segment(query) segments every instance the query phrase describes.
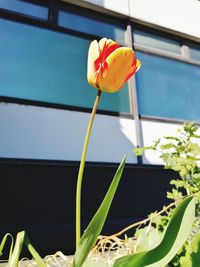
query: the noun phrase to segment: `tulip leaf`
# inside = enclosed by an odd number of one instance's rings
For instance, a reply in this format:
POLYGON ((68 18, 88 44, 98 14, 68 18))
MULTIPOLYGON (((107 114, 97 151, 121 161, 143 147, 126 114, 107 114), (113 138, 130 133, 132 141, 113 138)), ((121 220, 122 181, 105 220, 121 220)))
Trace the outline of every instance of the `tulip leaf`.
POLYGON ((22 231, 17 234, 17 235, 15 244, 13 252, 8 262, 8 267, 18 267, 19 257, 21 253, 24 242, 25 235, 25 231, 22 231))
POLYGON ((9 253, 9 257, 10 259, 13 249, 13 245, 14 241, 12 235, 9 233, 5 234, 5 235, 2 240, 0 246, 0 256, 2 256, 3 252, 2 252, 4 248, 5 244, 8 239, 9 236, 11 239, 11 243, 9 253))
POLYGON ((195 213, 195 202, 193 197, 188 197, 181 202, 176 208, 172 216, 165 232, 162 240, 160 244, 155 248, 145 252, 135 253, 137 254, 122 257, 116 260, 113 267, 156 267, 166 266, 172 259, 174 257, 185 242, 189 235, 192 229, 192 225, 194 221, 195 213))
POLYGON ((121 163, 116 172, 112 182, 100 206, 89 224, 81 238, 79 245, 76 250, 73 263, 73 267, 81 267, 86 259, 88 255, 95 243, 102 229, 106 219, 113 199, 119 183, 125 164, 125 158, 124 158, 121 163))
POLYGON ((9 258, 8 263, 8 267, 18 267, 19 259, 23 246, 24 245, 26 245, 28 249, 37 263, 37 266, 42 267, 47 267, 47 266, 39 255, 36 251, 31 244, 27 235, 25 231, 20 231, 22 232, 18 232, 16 239, 16 240, 15 244, 14 249, 10 257, 9 258))
POLYGON ((25 235, 25 239, 24 242, 28 249, 31 254, 37 263, 37 266, 42 267, 47 267, 47 266, 38 253, 34 248, 30 242, 30 241, 27 235, 25 235))

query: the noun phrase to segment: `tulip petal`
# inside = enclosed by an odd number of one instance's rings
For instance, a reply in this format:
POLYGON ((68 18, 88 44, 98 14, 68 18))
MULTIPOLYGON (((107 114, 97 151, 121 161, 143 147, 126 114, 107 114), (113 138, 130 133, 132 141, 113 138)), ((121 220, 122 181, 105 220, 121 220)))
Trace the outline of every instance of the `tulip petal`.
POLYGON ((88 53, 87 73, 87 79, 90 85, 97 88, 96 83, 96 82, 98 75, 98 71, 96 70, 94 62, 98 59, 100 54, 98 42, 95 39, 90 45, 88 53))
POLYGON ((132 66, 133 66, 132 72, 127 76, 124 82, 124 83, 130 79, 132 75, 133 75, 140 69, 141 65, 141 64, 140 60, 137 60, 136 62, 136 58, 133 62, 132 66))
POLYGON ((103 51, 105 46, 107 42, 107 39, 106 38, 102 38, 99 42, 99 49, 101 54, 102 52, 103 51))
POLYGON ((100 50, 101 54, 102 62, 105 61, 108 56, 115 50, 120 47, 119 44, 118 44, 112 40, 110 39, 106 39, 104 38, 100 40, 99 45, 100 50))
POLYGON ((140 69, 141 65, 141 61, 137 59, 136 66, 136 72, 140 69))
MULTIPOLYGON (((136 72, 137 66, 136 62, 135 55, 132 49, 128 47, 120 47, 110 54, 106 59, 107 65, 105 72, 101 73, 98 78, 98 83, 100 90, 111 93, 120 90, 120 89, 123 85, 127 79, 128 76, 129 78, 136 72)), ((139 60, 138 62, 138 68, 139 66, 139 60)))

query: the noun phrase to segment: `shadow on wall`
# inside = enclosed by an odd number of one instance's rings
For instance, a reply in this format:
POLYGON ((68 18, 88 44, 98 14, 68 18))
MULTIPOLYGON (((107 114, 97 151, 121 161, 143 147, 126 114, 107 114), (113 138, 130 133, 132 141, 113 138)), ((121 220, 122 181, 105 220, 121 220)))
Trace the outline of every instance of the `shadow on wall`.
MULTIPOLYGON (((78 164, 55 164, 51 164, 43 162, 38 163, 20 162, 11 163, 7 162, 1 162, 0 166, 1 172, 1 188, 0 192, 3 203, 1 207, 0 238, 7 232, 14 234, 18 231, 26 229, 32 243, 43 256, 54 253, 59 250, 66 254, 74 252, 75 244, 75 202, 76 180, 78 169, 78 164)), ((147 216, 149 213, 159 209, 166 203, 165 193, 169 188, 169 178, 177 178, 176 174, 168 170, 164 170, 153 168, 143 168, 135 166, 126 166, 116 195, 112 204, 108 219, 102 234, 112 234, 118 231, 132 223, 147 216)), ((91 219, 102 200, 108 188, 117 167, 116 165, 99 165, 87 164, 83 180, 82 203, 82 214, 83 230, 91 219)))

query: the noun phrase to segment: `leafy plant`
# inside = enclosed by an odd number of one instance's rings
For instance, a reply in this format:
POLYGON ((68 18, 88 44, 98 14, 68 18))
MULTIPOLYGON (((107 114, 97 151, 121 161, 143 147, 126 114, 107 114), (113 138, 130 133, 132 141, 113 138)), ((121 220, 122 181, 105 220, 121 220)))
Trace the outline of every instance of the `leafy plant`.
POLYGON ((186 195, 194 194, 199 195, 200 185, 200 145, 196 142, 200 141, 200 135, 197 134, 198 129, 197 125, 193 122, 188 122, 180 129, 178 129, 178 136, 167 136, 157 139, 150 147, 135 148, 134 151, 136 155, 141 156, 145 151, 150 150, 156 151, 160 153, 160 158, 163 159, 165 169, 171 169, 179 173, 181 179, 177 180, 172 180, 171 183, 176 188, 173 188, 172 192, 168 193, 168 198, 175 200, 182 198, 184 191, 186 195))
POLYGON ((19 258, 23 247, 25 245, 28 249, 31 254, 39 267, 47 267, 46 263, 44 262, 38 253, 34 248, 30 242, 30 241, 25 231, 20 231, 22 232, 18 232, 15 243, 14 245, 14 240, 11 234, 9 233, 6 234, 3 238, 1 242, 0 249, 0 256, 4 255, 3 254, 3 251, 5 244, 9 237, 11 239, 11 243, 9 251, 8 267, 18 267, 19 262, 19 258))
MULTIPOLYGON (((193 122, 186 122, 182 128, 178 129, 178 133, 177 136, 167 136, 157 139, 152 145, 148 147, 136 148, 135 153, 140 157, 145 151, 150 150, 156 151, 160 153, 160 156, 163 160, 165 169, 171 169, 179 173, 180 179, 175 180, 171 180, 170 184, 173 186, 172 191, 167 193, 167 197, 175 201, 182 199, 186 195, 194 195, 196 204, 195 213, 196 215, 192 230, 188 240, 177 254, 175 258, 170 262, 169 266, 186 266, 188 267, 193 266, 197 266, 195 262, 195 257, 191 257, 192 253, 192 249, 199 239, 198 234, 200 230, 200 147, 199 143, 200 139, 200 135, 198 133, 198 129, 197 125, 193 122)), ((159 222, 155 223, 156 227, 163 227, 162 222, 163 215, 159 215, 159 222)), ((171 215, 169 213, 168 216, 163 217, 169 219, 171 215)))
POLYGON ((119 183, 125 164, 125 159, 123 159, 115 175, 108 191, 102 203, 93 218, 82 236, 78 247, 76 250, 74 259, 73 263, 73 267, 81 267, 92 248, 96 242, 97 239, 102 229, 104 224, 115 193, 119 183))
POLYGON ((191 244, 187 243, 186 246, 185 250, 186 252, 184 257, 183 255, 180 259, 180 266, 183 267, 187 266, 188 267, 199 267, 200 265, 200 233, 198 233, 194 238, 191 244))
POLYGON ((181 202, 175 210, 166 229, 162 240, 159 245, 154 248, 150 250, 123 257, 116 261, 113 267, 142 267, 146 266, 157 267, 166 266, 176 254, 187 239, 192 227, 193 221, 195 215, 194 213, 195 209, 194 198, 190 197, 181 202))

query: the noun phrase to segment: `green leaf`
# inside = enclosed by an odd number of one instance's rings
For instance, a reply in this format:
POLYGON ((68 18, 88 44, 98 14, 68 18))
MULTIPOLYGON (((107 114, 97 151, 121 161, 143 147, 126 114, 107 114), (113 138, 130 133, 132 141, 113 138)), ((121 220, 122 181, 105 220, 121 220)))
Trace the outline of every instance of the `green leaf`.
POLYGON ((192 242, 191 246, 189 246, 184 257, 181 257, 180 262, 182 267, 186 266, 189 267, 199 267, 200 265, 200 233, 198 233, 194 238, 192 242))
POLYGON ((36 261, 37 262, 37 266, 42 267, 47 267, 47 266, 36 251, 30 243, 29 239, 25 231, 20 231, 22 232, 18 232, 16 239, 16 240, 13 252, 9 258, 8 265, 8 267, 18 267, 19 258, 24 244, 25 245, 26 245, 28 249, 36 261))
POLYGON ((160 149, 166 150, 171 148, 175 148, 176 146, 172 143, 166 143, 168 144, 164 144, 160 146, 162 148, 160 149))
POLYGON ((34 248, 30 242, 30 241, 26 233, 25 236, 24 242, 28 249, 31 254, 37 263, 37 266, 42 267, 47 267, 47 266, 38 253, 34 248))
POLYGON ((22 231, 17 234, 17 235, 15 244, 13 252, 8 262, 8 267, 18 267, 19 257, 21 253, 24 241, 25 235, 25 231, 22 231))
POLYGON ((136 252, 140 252, 148 250, 156 247, 160 242, 162 238, 162 234, 158 229, 151 226, 147 226, 139 230, 139 235, 137 241, 139 241, 137 247, 136 252))
POLYGON ((150 147, 136 147, 133 149, 133 153, 134 152, 136 156, 142 156, 142 155, 146 150, 151 149, 153 148, 150 147))
POLYGON ((195 202, 192 196, 185 199, 178 205, 173 214, 165 232, 163 239, 159 245, 155 248, 151 250, 145 252, 137 253, 136 254, 123 257, 117 259, 113 267, 146 267, 144 266, 153 267, 161 267, 165 266, 169 263, 179 250, 182 246, 188 237, 191 231, 195 215, 195 202))
POLYGON ((196 133, 195 132, 199 129, 198 128, 195 122, 185 122, 183 128, 184 126, 184 131, 192 135, 196 133))
POLYGON ((125 159, 123 159, 115 175, 106 195, 104 199, 87 228, 84 233, 81 239, 78 247, 75 253, 75 255, 73 263, 73 267, 81 267, 95 243, 102 229, 108 214, 111 204, 119 183, 125 164, 125 159))
POLYGON ((4 248, 6 242, 9 236, 11 239, 11 243, 9 253, 9 257, 10 259, 13 249, 13 245, 14 241, 12 235, 9 233, 7 233, 3 238, 0 245, 0 255, 1 257, 3 253, 2 252, 4 248))
POLYGON ((179 142, 180 141, 178 137, 170 136, 165 136, 164 138, 168 140, 173 140, 179 142))

